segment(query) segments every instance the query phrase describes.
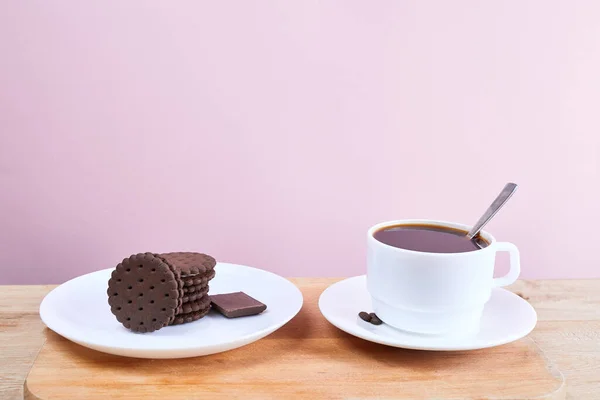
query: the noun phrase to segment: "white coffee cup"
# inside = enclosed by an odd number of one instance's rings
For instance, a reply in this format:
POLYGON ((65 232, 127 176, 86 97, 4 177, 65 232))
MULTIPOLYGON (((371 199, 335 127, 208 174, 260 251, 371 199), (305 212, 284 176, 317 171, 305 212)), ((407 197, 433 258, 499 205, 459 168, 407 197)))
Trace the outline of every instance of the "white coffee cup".
POLYGON ((470 226, 450 222, 427 220, 400 220, 380 223, 370 228, 368 234, 367 287, 372 299, 373 310, 382 321, 391 326, 403 330, 416 333, 439 335, 456 335, 473 334, 479 331, 480 321, 484 306, 491 296, 492 288, 509 285, 516 281, 520 273, 520 256, 516 246, 507 242, 498 242, 488 232, 482 231, 479 235, 490 244, 482 249, 458 253, 433 253, 407 250, 382 243, 373 237, 376 232, 387 227, 409 224, 430 225, 453 228, 468 231, 470 226), (507 251, 510 255, 510 270, 504 277, 493 278, 496 254, 500 251, 507 251))

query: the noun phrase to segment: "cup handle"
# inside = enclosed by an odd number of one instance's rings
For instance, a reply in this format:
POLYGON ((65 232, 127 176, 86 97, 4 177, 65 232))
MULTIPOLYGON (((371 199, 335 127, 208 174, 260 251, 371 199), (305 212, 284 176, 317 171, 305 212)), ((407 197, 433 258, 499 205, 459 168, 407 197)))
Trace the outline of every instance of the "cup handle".
POLYGON ((514 244, 507 242, 496 242, 497 251, 505 251, 509 252, 510 258, 510 268, 507 274, 501 277, 493 279, 493 287, 500 287, 507 286, 515 282, 518 278, 520 274, 520 256, 518 248, 514 244))

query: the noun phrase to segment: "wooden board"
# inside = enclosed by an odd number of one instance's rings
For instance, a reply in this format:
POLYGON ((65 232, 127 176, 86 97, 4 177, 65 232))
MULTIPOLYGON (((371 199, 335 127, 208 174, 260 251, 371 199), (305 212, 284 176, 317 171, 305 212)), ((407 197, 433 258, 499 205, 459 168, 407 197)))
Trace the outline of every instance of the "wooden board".
POLYGON ((565 389, 562 374, 546 358, 540 349, 529 338, 497 348, 468 352, 427 352, 398 349, 371 343, 351 336, 330 325, 318 311, 317 300, 325 285, 313 285, 303 288, 305 299, 303 310, 290 323, 264 339, 242 348, 210 356, 176 360, 154 360, 132 359, 104 354, 79 346, 47 330, 47 340, 36 360, 25 383, 25 399, 137 399, 154 398, 177 399, 202 398, 289 399, 323 398, 400 399, 564 399, 565 389))

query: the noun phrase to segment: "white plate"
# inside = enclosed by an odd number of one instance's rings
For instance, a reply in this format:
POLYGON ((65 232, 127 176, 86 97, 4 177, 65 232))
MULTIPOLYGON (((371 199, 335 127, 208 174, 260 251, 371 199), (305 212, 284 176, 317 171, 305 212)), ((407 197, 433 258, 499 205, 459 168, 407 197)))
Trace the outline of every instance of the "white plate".
POLYGON ((302 307, 303 297, 298 288, 288 280, 267 271, 240 265, 218 263, 216 267, 216 277, 210 281, 210 294, 242 291, 267 305, 267 309, 259 315, 229 319, 213 311, 200 320, 182 325, 165 327, 155 332, 142 334, 133 333, 121 325, 110 311, 106 292, 112 269, 101 270, 75 278, 57 287, 46 296, 40 306, 40 318, 51 330, 80 345, 106 353, 139 358, 179 358, 201 356, 225 351, 240 347, 260 339, 275 331, 293 318, 302 307))
POLYGON ((371 299, 366 287, 366 278, 364 275, 347 279, 336 283, 327 288, 321 295, 319 301, 319 308, 326 319, 336 327, 354 336, 370 341, 390 346, 411 349, 445 351, 472 350, 493 347, 515 341, 529 334, 535 326, 537 321, 537 314, 531 305, 520 297, 506 290, 498 288, 494 289, 491 297, 485 307, 481 322, 480 332, 475 336, 451 337, 422 335, 401 331, 384 324, 377 326, 365 322, 357 316, 360 311, 372 312, 371 299))

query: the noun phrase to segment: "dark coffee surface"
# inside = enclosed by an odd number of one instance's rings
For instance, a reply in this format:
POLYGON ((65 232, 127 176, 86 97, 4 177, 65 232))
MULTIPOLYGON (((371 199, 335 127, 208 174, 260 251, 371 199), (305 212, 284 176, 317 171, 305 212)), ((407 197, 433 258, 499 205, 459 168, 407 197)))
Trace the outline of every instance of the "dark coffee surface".
MULTIPOLYGON (((467 232, 462 230, 433 225, 409 224, 386 227, 379 230, 374 233, 374 238, 383 243, 395 247, 415 251, 435 253, 459 253, 480 250, 477 245, 466 237, 467 232)), ((483 247, 487 247, 489 243, 479 238, 479 244, 483 247)))

